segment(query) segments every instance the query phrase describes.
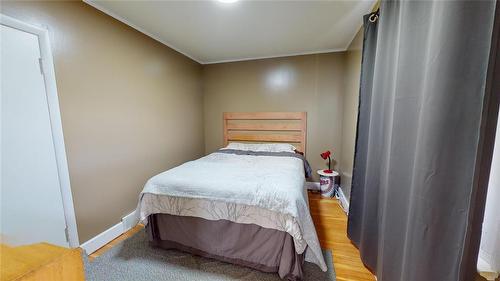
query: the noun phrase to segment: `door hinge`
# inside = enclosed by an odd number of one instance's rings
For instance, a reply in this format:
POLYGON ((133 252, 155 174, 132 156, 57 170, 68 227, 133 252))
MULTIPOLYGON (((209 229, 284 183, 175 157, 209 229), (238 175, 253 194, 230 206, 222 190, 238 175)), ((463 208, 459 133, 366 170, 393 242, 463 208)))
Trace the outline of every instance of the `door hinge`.
POLYGON ((67 227, 65 229, 65 236, 68 243, 70 241, 69 236, 69 231, 67 227))
POLYGON ((38 60, 41 74, 44 75, 43 63, 42 58, 39 58, 38 60))

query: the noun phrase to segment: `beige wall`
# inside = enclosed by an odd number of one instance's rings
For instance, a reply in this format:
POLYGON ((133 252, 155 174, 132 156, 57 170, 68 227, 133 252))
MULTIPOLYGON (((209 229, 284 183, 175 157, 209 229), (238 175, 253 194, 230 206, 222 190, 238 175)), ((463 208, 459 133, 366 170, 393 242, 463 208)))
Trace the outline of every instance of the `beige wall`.
MULTIPOLYGON (((342 148, 342 114, 344 78, 344 53, 330 53, 324 54, 299 56, 207 65, 203 66, 204 97, 205 152, 210 153, 220 148, 223 142, 222 119, 222 113, 228 111, 306 111, 308 115, 308 122, 307 157, 313 169, 324 169, 326 164, 320 157, 320 153, 325 150, 332 150, 335 161, 340 161, 340 152, 342 148)), ((339 162, 334 167, 338 168, 339 162)))
POLYGON ((345 195, 349 200, 350 195, 352 176, 354 156, 355 143, 358 113, 359 89, 361 66, 361 55, 363 36, 363 31, 361 28, 351 43, 346 54, 345 77, 345 89, 343 102, 342 143, 342 154, 340 163, 342 174, 341 173, 342 188, 345 195))
MULTIPOLYGON (((349 176, 352 172, 361 51, 359 46, 362 38, 359 33, 347 52, 300 56, 208 65, 202 66, 110 17, 81 2, 2 2, 1 12, 32 24, 45 26, 49 30, 53 52, 64 133, 80 242, 84 242, 113 225, 136 207, 139 192, 148 178, 162 171, 222 147, 222 111, 308 111, 308 133, 307 156, 314 170, 325 168, 326 163, 318 155, 326 149, 333 150, 334 168, 349 176)), ((343 185, 351 181, 349 177, 343 176, 343 185)))
POLYGON ((201 86, 201 66, 159 43, 87 5, 81 2, 1 2, 2 13, 35 25, 42 25, 48 28, 51 37, 64 134, 80 242, 85 241, 115 224, 136 207, 138 195, 147 179, 157 173, 203 154, 203 113, 201 86))

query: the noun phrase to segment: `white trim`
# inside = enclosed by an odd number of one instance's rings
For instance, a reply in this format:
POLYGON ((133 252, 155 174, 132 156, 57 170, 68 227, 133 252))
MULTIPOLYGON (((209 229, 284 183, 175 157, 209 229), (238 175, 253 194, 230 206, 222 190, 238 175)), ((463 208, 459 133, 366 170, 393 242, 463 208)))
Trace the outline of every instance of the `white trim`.
MULTIPOLYGON (((362 18, 358 28, 357 27, 356 31, 349 42, 348 43, 345 48, 346 51, 348 51, 350 46, 354 40, 360 29, 362 29, 364 24, 363 19, 364 18, 362 18)), ((373 5, 372 3, 370 10, 366 12, 368 13, 372 13, 375 12, 374 9, 378 2, 377 0, 373 0, 373 5)))
MULTIPOLYGON (((348 214, 349 208, 349 203, 344 193, 343 194, 342 186, 340 186, 340 188, 338 190, 339 198, 337 198, 339 201, 345 213, 348 214)), ((306 180, 305 184, 305 188, 308 190, 316 190, 316 191, 320 190, 320 183, 318 182, 307 182, 306 180)))
POLYGON ((348 43, 345 48, 346 51, 350 50, 349 49, 349 48, 354 40, 356 36, 360 30, 361 29, 363 28, 363 20, 362 18, 360 25, 359 23, 359 27, 356 30, 356 31, 349 42, 348 43))
MULTIPOLYGON (((349 211, 349 201, 345 195, 342 188, 342 184, 339 193, 339 199, 343 208, 346 213, 347 215, 349 211)), ((350 180, 348 181, 352 183, 352 173, 342 172, 342 176, 345 178, 349 178, 350 180)))
POLYGON ((36 35, 39 39, 42 65, 44 76, 49 115, 51 126, 60 185, 62 199, 70 248, 79 246, 76 220, 75 215, 71 190, 69 174, 62 127, 55 74, 54 67, 49 38, 49 34, 47 30, 43 28, 27 24, 23 22, 7 16, 0 14, 0 24, 36 35))
POLYGON ((250 57, 238 59, 229 59, 214 61, 202 61, 201 64, 205 65, 223 63, 236 62, 254 60, 267 59, 276 58, 289 57, 305 55, 321 54, 328 53, 339 52, 343 52, 347 50, 344 48, 332 48, 334 49, 329 49, 314 51, 307 51, 294 53, 284 54, 280 54, 265 56, 250 57))
POLYGON ((88 256, 89 255, 108 243, 114 239, 122 234, 123 234, 123 227, 122 222, 121 222, 117 224, 108 229, 87 241, 80 246, 85 252, 88 256))
POLYGON ((123 232, 125 232, 131 229, 136 226, 139 222, 139 217, 136 211, 134 211, 122 218, 121 223, 122 221, 123 227, 123 232))
POLYGON ((137 225, 139 221, 135 210, 129 214, 122 218, 120 222, 82 244, 80 247, 84 250, 87 255, 91 254, 111 241, 127 231, 137 225))
POLYGON ((200 64, 204 64, 202 61, 186 53, 181 51, 166 41, 162 39, 159 38, 159 37, 148 32, 134 24, 133 24, 124 18, 116 14, 98 3, 94 2, 91 0, 83 0, 83 2, 106 14, 127 25, 146 35, 159 42, 174 50, 179 53, 187 57, 200 64))
POLYGON ((340 197, 339 199, 343 209, 346 214, 348 214, 349 210, 349 202, 346 197, 344 193, 343 192, 342 187, 341 185, 338 192, 340 197))
MULTIPOLYGON (((359 26, 356 30, 352 38, 345 48, 347 51, 354 40, 356 36, 360 29, 363 29, 364 21, 362 16, 359 26)), ((374 9, 378 2, 377 0, 372 0, 373 3, 372 4, 370 10, 365 13, 372 13, 376 11, 374 9)))
MULTIPOLYGON (((318 54, 336 52, 341 52, 346 51, 351 42, 350 41, 346 48, 340 48, 326 49, 315 51, 309 51, 292 53, 284 54, 278 54, 266 56, 262 56, 250 57, 235 59, 229 59, 210 61, 206 61, 196 58, 192 55, 190 55, 173 46, 173 45, 165 40, 161 39, 157 36, 132 23, 126 19, 120 16, 92 0, 83 0, 83 2, 106 14, 127 25, 146 35, 159 42, 202 65, 243 61, 264 59, 285 57, 318 54)), ((358 29, 353 37, 357 34, 358 29)))

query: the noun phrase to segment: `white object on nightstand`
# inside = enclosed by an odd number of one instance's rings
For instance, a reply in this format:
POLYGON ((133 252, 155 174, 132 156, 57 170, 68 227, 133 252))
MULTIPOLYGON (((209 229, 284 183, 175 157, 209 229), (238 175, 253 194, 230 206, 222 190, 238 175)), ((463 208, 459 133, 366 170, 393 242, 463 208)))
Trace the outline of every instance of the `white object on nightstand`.
POLYGON ((339 173, 335 171, 332 171, 332 173, 327 173, 323 171, 325 170, 318 170, 316 174, 320 175, 320 190, 321 196, 326 197, 334 197, 335 195, 335 188, 334 177, 339 176, 339 173))

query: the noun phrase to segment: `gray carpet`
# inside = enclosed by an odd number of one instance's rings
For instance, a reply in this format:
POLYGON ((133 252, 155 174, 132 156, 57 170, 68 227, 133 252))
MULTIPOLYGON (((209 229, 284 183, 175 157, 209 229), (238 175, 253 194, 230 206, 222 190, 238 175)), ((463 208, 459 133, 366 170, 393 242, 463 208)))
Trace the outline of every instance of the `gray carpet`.
MULTIPOLYGON (((220 281, 249 280, 276 281, 282 280, 275 274, 265 273, 251 269, 196 256, 178 251, 153 248, 148 245, 146 232, 142 230, 134 236, 120 243, 91 262, 84 256, 85 273, 87 281, 157 280, 172 281, 186 281, 190 280, 203 281, 220 281)), ((325 274, 314 264, 306 262, 304 268, 306 281, 336 281, 332 260, 332 255, 330 251, 324 251, 325 260, 329 268, 325 274)))

